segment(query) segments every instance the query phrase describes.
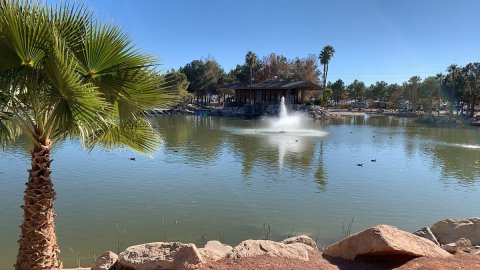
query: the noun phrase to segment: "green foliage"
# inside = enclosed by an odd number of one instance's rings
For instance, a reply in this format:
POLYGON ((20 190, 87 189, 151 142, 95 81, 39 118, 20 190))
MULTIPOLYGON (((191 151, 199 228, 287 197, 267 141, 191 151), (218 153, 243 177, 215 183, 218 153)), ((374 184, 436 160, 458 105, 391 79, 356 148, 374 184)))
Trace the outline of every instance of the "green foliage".
POLYGON ((388 85, 386 82, 382 81, 378 81, 374 84, 373 84, 369 87, 367 96, 370 98, 377 100, 384 100, 384 99, 388 93, 386 90, 388 85))
POLYGON ((191 102, 194 96, 193 94, 187 91, 189 84, 190 84, 185 74, 178 72, 172 71, 166 75, 166 82, 168 86, 172 92, 176 93, 181 104, 185 104, 191 102))
POLYGON ((331 85, 332 93, 333 100, 334 100, 337 105, 342 98, 342 96, 345 90, 345 86, 344 82, 340 79, 339 79, 336 81, 331 85))
POLYGON ((355 79, 352 83, 347 86, 347 89, 349 93, 349 96, 358 101, 364 100, 366 96, 366 87, 364 83, 360 81, 356 80, 355 79))
POLYGON ((209 94, 217 94, 220 86, 224 83, 225 79, 225 75, 224 71, 217 62, 213 59, 205 59, 203 60, 195 60, 181 68, 180 68, 179 72, 185 74, 189 82, 188 90, 190 93, 194 93, 198 96, 203 96, 209 94))
POLYGON ((330 103, 330 98, 333 94, 333 92, 331 88, 327 88, 325 92, 324 90, 323 93, 319 92, 315 92, 313 95, 314 101, 314 105, 322 105, 330 103))
MULTIPOLYGON (((310 55, 305 58, 301 58, 287 59, 285 56, 272 53, 263 57, 261 61, 256 59, 256 63, 253 67, 252 70, 254 81, 258 82, 269 81, 283 81, 298 80, 309 81, 313 83, 318 83, 318 77, 320 72, 316 63, 316 59, 315 55, 310 55)), ((248 77, 249 67, 247 62, 244 66, 239 66, 231 72, 236 74, 238 81, 243 82, 248 82, 249 75, 248 77)))
MULTIPOLYGON (((235 81, 244 83, 248 83, 250 80, 250 69, 248 65, 242 64, 244 65, 238 65, 233 69, 229 72, 228 76, 229 78, 228 82, 235 82, 235 81)), ((256 72, 257 68, 253 68, 252 72, 256 72)))
POLYGON ((343 239, 351 235, 352 226, 355 220, 355 217, 353 217, 351 221, 346 225, 345 226, 345 222, 342 222, 342 226, 341 235, 340 239, 343 239))
POLYGON ((166 90, 162 81, 155 70, 157 63, 155 58, 140 51, 132 45, 131 39, 119 27, 101 22, 95 19, 92 13, 82 6, 73 6, 62 4, 55 8, 37 2, 2 0, 0 5, 0 142, 4 145, 10 143, 21 133, 28 135, 34 144, 42 144, 49 140, 55 141, 70 136, 78 136, 89 148, 98 143, 103 143, 108 146, 121 144, 143 153, 149 153, 158 148, 159 137, 141 117, 141 113, 146 109, 164 105, 174 100, 166 90))
POLYGON ((334 48, 330 45, 326 45, 321 51, 319 56, 320 62, 323 66, 323 72, 322 76, 323 82, 323 88, 326 89, 327 87, 327 81, 328 69, 329 63, 335 52, 334 48))

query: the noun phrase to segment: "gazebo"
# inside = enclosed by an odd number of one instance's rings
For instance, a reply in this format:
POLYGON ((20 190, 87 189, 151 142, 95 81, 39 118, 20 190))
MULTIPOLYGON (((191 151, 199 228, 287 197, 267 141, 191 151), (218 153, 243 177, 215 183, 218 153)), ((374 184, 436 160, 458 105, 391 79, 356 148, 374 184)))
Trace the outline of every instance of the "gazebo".
POLYGON ((263 110, 264 107, 274 104, 279 104, 282 96, 285 96, 285 104, 301 104, 311 97, 314 91, 322 90, 322 88, 317 84, 307 81, 270 82, 262 82, 250 84, 251 83, 236 83, 220 88, 223 89, 230 89, 235 90, 235 101, 225 105, 227 106, 234 106, 255 105, 256 110, 263 110))

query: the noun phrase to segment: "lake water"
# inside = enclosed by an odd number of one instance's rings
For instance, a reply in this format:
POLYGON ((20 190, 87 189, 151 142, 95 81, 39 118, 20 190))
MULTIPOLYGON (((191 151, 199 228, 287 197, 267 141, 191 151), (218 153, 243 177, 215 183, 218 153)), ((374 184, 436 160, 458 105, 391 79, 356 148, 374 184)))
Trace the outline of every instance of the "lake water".
MULTIPOLYGON (((376 224, 388 223, 408 231, 412 231, 444 218, 480 216, 480 130, 469 127, 434 127, 417 124, 412 119, 374 116, 345 118, 327 123, 308 122, 309 128, 320 131, 321 136, 256 133, 266 125, 265 120, 244 120, 208 117, 180 116, 159 116, 151 120, 164 138, 161 150, 150 159, 125 149, 108 150, 97 148, 90 153, 82 148, 77 141, 67 141, 56 144, 53 153, 53 178, 58 195, 56 203, 56 224, 62 259, 67 267, 90 264, 93 257, 107 250, 117 250, 134 244, 158 241, 176 241, 202 243, 213 238, 232 245, 249 238, 279 240, 293 234, 308 234, 324 247, 342 237, 342 226, 347 227, 352 221, 352 233, 376 224)), ((15 261, 21 216, 22 195, 29 165, 28 142, 20 140, 17 145, 0 154, 0 269, 12 269, 15 261)))

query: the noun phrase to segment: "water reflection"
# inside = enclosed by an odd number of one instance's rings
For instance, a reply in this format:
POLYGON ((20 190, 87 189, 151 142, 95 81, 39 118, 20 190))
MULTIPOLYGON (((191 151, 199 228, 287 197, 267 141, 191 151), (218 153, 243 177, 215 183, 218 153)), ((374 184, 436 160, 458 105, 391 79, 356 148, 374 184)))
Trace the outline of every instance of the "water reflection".
POLYGON ((315 177, 315 181, 318 183, 319 187, 320 190, 323 191, 326 189, 327 183, 326 174, 324 168, 323 160, 324 152, 323 145, 323 141, 321 141, 320 144, 320 150, 318 158, 319 159, 318 164, 316 167, 317 168, 314 175, 315 177))
MULTIPOLYGON (((416 122, 414 118, 409 118, 374 116, 368 116, 366 117, 348 117, 344 119, 334 119, 330 124, 337 125, 374 126, 383 129, 392 129, 392 133, 388 135, 389 137, 399 135, 403 138, 403 145, 404 153, 407 158, 411 159, 419 153, 426 158, 430 159, 430 163, 433 170, 440 167, 443 180, 448 179, 452 179, 464 184, 471 184, 480 180, 480 129, 461 125, 455 126, 438 126, 421 124, 416 122)), ((377 137, 383 139, 387 139, 384 137, 377 137)))
POLYGON ((186 116, 163 116, 161 117, 153 117, 150 119, 153 126, 159 130, 164 140, 164 146, 167 150, 179 152, 181 150, 180 154, 187 158, 190 162, 199 163, 209 163, 217 158, 222 147, 225 135, 225 131, 221 130, 221 118, 186 116))
POLYGON ((322 164, 314 164, 316 159, 315 156, 320 154, 314 152, 321 140, 320 138, 289 135, 283 133, 277 134, 271 134, 268 136, 252 134, 242 134, 237 132, 233 132, 227 138, 228 142, 227 146, 231 148, 232 153, 237 156, 242 161, 243 169, 243 173, 246 178, 251 177, 252 172, 252 168, 256 167, 260 168, 271 175, 278 175, 286 171, 292 172, 303 175, 313 175, 312 171, 322 164))
POLYGON ((471 184, 480 179, 480 130, 469 127, 457 127, 456 129, 446 128, 428 128, 420 129, 419 135, 431 142, 429 147, 421 148, 424 153, 432 156, 433 164, 441 168, 443 179, 454 179, 464 184, 471 184))
MULTIPOLYGON (((309 122, 309 129, 329 132, 327 137, 303 137, 297 135, 241 133, 246 130, 254 131, 265 126, 261 120, 244 120, 208 117, 180 116, 159 116, 150 120, 163 136, 164 144, 154 159, 139 158, 134 162, 129 160, 131 151, 95 149, 90 153, 82 149, 76 141, 69 140, 56 144, 54 150, 54 179, 59 196, 57 201, 59 240, 65 251, 69 246, 83 255, 82 262, 94 251, 98 253, 116 246, 115 222, 119 221, 128 232, 127 245, 150 241, 158 236, 172 240, 188 242, 205 235, 210 240, 218 237, 219 233, 225 236, 225 243, 235 245, 244 239, 265 237, 259 234, 262 223, 272 225, 272 239, 282 239, 295 228, 295 232, 302 232, 314 237, 318 234, 320 242, 325 245, 334 242, 343 222, 355 216, 355 230, 382 223, 388 223, 410 231, 443 218, 475 215, 480 207, 478 192, 480 188, 480 134, 478 129, 423 126, 410 119, 374 116, 338 119, 327 122, 309 122), (366 163, 359 168, 356 163, 366 163)), ((18 207, 21 203, 30 147, 28 140, 20 140, 17 145, 0 154, 0 203, 1 207, 0 238, 0 269, 8 269, 14 262, 19 221, 21 217, 18 207)), ((63 258, 68 259, 71 267, 76 259, 66 251, 63 258)))

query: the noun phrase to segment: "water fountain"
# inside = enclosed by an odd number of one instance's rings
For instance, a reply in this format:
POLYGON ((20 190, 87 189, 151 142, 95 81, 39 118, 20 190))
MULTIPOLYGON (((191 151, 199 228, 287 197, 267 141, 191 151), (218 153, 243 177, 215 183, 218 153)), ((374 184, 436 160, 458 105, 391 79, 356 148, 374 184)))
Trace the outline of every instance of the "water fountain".
POLYGON ((302 123, 304 120, 302 116, 294 114, 290 115, 288 114, 287 109, 285 103, 285 99, 282 95, 279 111, 279 117, 275 119, 270 119, 270 123, 271 122, 269 126, 273 129, 274 132, 283 133, 291 132, 297 130, 303 126, 302 123))
POLYGON ((269 117, 264 119, 266 125, 264 124, 264 128, 250 129, 246 129, 238 130, 239 133, 249 135, 289 136, 294 137, 322 137, 327 135, 328 133, 324 131, 317 129, 308 129, 309 123, 312 123, 308 117, 299 113, 289 113, 286 106, 284 96, 281 99, 279 110, 279 117, 269 117))

